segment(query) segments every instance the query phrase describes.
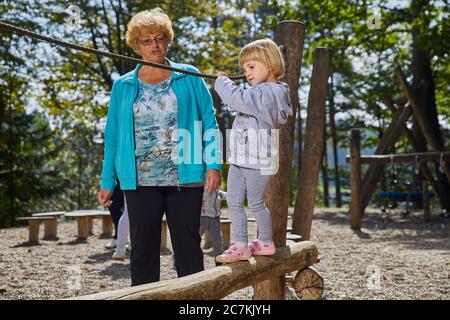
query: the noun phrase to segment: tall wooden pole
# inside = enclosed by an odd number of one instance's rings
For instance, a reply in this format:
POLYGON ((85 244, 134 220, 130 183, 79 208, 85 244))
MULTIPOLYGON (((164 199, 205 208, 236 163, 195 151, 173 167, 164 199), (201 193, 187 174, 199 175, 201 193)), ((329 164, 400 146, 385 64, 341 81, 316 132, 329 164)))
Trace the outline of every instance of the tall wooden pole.
MULTIPOLYGON (((281 127, 279 133, 279 169, 276 175, 273 176, 265 194, 265 202, 271 214, 272 219, 273 239, 276 247, 285 246, 286 242, 287 216, 288 212, 292 166, 294 137, 295 129, 295 121, 299 103, 298 91, 305 32, 305 27, 303 23, 296 21, 281 21, 276 32, 275 40, 277 44, 282 46, 285 62, 285 76, 280 80, 285 82, 289 85, 290 95, 293 111, 293 117, 290 117, 287 124, 281 127)), ((280 300, 285 299, 285 277, 282 275, 253 286, 254 292, 254 299, 263 300, 271 299, 280 300)))
POLYGON ((351 229, 361 229, 361 219, 363 211, 364 210, 361 201, 361 154, 360 131, 357 129, 352 129, 351 134, 350 151, 351 159, 350 157, 351 171, 351 204, 350 208, 351 216, 351 229))
POLYGON ((308 101, 304 148, 302 155, 302 164, 300 176, 298 182, 298 190, 292 225, 293 233, 302 235, 302 240, 308 240, 310 235, 320 168, 324 146, 325 108, 328 86, 328 80, 330 73, 331 51, 329 48, 317 48, 314 52, 314 58, 312 75, 308 101))

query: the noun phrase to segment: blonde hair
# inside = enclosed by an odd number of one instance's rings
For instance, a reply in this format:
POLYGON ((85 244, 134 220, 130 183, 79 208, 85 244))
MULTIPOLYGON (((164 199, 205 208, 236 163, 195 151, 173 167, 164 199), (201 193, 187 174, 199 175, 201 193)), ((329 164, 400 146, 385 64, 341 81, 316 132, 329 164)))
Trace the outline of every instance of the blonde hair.
POLYGON ((163 12, 160 8, 154 8, 154 9, 142 11, 133 16, 128 24, 127 28, 126 37, 126 42, 128 46, 132 48, 135 52, 139 53, 137 40, 139 36, 154 32, 163 32, 170 43, 173 39, 174 35, 172 27, 172 23, 168 15, 163 12))
POLYGON ((265 65, 274 75, 278 79, 284 75, 285 71, 285 67, 283 57, 281 52, 279 48, 273 40, 267 38, 254 41, 248 44, 241 49, 239 56, 239 63, 242 68, 246 62, 252 61, 257 61, 265 65))

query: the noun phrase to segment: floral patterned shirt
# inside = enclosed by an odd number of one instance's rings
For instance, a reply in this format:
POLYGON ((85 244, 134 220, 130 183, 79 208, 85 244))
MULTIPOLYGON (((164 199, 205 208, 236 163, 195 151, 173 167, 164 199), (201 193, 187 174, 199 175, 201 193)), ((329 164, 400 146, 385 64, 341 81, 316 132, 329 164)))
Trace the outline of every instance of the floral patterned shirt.
POLYGON ((149 84, 139 80, 139 91, 133 107, 135 131, 135 153, 137 173, 137 181, 139 186, 178 186, 178 174, 177 163, 178 153, 176 131, 178 126, 177 119, 177 98, 170 86, 170 78, 158 84, 149 84))

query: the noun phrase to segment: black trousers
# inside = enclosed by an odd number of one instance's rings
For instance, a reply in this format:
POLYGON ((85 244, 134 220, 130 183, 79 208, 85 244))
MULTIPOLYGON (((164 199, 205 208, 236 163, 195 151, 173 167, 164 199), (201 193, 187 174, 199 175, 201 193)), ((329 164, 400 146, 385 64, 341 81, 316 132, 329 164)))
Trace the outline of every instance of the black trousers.
POLYGON ((123 192, 120 188, 120 185, 117 185, 114 189, 110 200, 112 200, 112 204, 108 208, 112 218, 115 229, 114 237, 112 238, 117 239, 118 224, 122 214, 124 207, 124 197, 123 192))
POLYGON ((201 239, 199 232, 201 208, 204 187, 163 187, 139 187, 135 190, 125 190, 130 226, 130 233, 132 248, 130 259, 131 278, 132 286, 160 281, 160 252, 162 217, 165 212, 172 243, 178 277, 189 275, 204 270, 203 255, 200 243, 201 239))

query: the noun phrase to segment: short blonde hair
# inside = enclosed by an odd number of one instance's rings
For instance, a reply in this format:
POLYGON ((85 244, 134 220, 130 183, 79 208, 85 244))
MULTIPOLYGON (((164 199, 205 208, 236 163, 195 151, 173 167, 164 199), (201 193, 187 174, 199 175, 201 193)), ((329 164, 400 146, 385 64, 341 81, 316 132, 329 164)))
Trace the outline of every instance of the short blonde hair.
POLYGON ((137 40, 139 36, 154 32, 162 32, 167 38, 170 43, 173 39, 174 35, 172 27, 172 23, 168 15, 163 12, 160 8, 154 8, 154 9, 142 11, 133 16, 128 24, 127 28, 126 37, 126 42, 128 46, 132 48, 135 52, 139 53, 137 40))
POLYGON ((279 48, 273 40, 267 38, 254 41, 248 44, 241 49, 239 56, 239 63, 242 68, 246 62, 253 61, 257 61, 265 65, 271 71, 277 79, 281 78, 285 72, 285 67, 283 57, 281 52, 279 48))

